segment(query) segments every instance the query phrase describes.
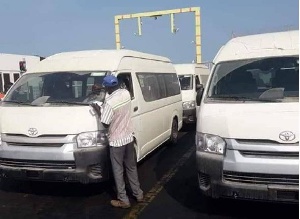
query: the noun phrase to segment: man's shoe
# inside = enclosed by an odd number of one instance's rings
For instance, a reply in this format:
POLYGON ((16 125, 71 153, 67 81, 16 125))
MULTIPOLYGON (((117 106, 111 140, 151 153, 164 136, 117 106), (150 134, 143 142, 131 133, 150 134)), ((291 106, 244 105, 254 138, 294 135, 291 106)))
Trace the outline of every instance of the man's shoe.
POLYGON ((120 200, 111 200, 111 204, 113 207, 124 208, 124 209, 129 208, 131 207, 130 203, 126 204, 126 203, 120 200))
POLYGON ((144 197, 142 196, 141 198, 137 198, 137 202, 139 203, 144 202, 144 197))

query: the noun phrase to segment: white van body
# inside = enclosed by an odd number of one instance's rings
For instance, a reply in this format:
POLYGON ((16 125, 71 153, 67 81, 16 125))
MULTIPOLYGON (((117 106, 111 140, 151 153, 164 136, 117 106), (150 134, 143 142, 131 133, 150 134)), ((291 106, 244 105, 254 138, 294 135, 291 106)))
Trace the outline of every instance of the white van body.
POLYGON ((197 90, 199 89, 199 85, 205 87, 210 71, 208 67, 204 64, 174 64, 175 68, 178 75, 181 86, 182 93, 183 109, 183 122, 186 124, 191 123, 195 123, 196 121, 196 117, 197 113, 196 113, 199 109, 200 108, 196 106, 196 98, 197 90))
POLYGON ((0 108, 0 125, 2 144, 0 148, 0 171, 4 177, 22 178, 37 180, 78 181, 84 183, 104 181, 108 178, 108 163, 106 131, 100 122, 97 113, 85 101, 94 84, 101 84, 105 75, 112 74, 120 78, 120 83, 130 91, 132 98, 132 118, 134 125, 134 132, 136 143, 137 160, 139 161, 160 145, 169 140, 175 142, 182 124, 182 100, 179 82, 176 72, 169 59, 154 55, 127 50, 100 50, 98 51, 85 51, 61 53, 48 57, 37 65, 35 69, 23 75, 7 94, 0 108))
POLYGON ((0 92, 4 92, 5 91, 4 86, 10 82, 15 83, 20 76, 20 69, 19 62, 21 61, 25 61, 26 63, 26 69, 30 71, 35 65, 39 63, 41 58, 37 56, 23 55, 12 54, 8 54, 0 53, 0 92))
POLYGON ((196 151, 199 186, 203 193, 214 198, 227 197, 257 200, 284 201, 298 202, 299 184, 299 69, 299 31, 289 31, 284 32, 261 34, 234 38, 221 48, 214 60, 214 65, 206 87, 203 94, 197 124, 196 151))

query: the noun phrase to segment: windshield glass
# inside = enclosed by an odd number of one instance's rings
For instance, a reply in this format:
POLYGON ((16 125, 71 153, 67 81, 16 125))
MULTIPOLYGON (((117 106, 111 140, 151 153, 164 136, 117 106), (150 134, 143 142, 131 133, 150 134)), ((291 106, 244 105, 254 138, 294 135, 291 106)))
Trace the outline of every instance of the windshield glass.
POLYGON ((6 96, 4 102, 28 104, 38 104, 36 105, 47 103, 88 103, 95 100, 102 101, 105 95, 105 91, 102 85, 103 79, 108 72, 56 72, 54 73, 32 73, 23 75, 6 96))
POLYGON ((278 57, 259 59, 243 60, 219 63, 215 68, 208 92, 207 97, 210 99, 228 99, 232 98, 236 100, 244 98, 250 100, 266 100, 289 101, 298 101, 299 97, 299 58, 292 56, 290 57, 278 57))
POLYGON ((193 76, 189 74, 190 75, 181 75, 177 76, 179 77, 180 84, 181 86, 181 90, 192 90, 193 88, 193 76))

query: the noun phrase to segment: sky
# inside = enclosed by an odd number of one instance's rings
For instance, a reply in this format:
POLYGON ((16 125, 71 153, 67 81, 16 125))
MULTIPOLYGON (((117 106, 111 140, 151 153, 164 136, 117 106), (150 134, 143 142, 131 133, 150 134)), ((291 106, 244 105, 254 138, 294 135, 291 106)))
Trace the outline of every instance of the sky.
MULTIPOLYGON (((37 55, 46 57, 60 52, 84 50, 107 49, 115 49, 114 15, 118 15, 143 12, 191 7, 200 7, 201 13, 201 28, 202 62, 211 62, 219 49, 223 45, 234 36, 240 36, 259 33, 281 31, 293 29, 299 29, 299 0, 293 0, 160 0, 50 0, 0 0, 0 53, 7 53, 29 55, 37 55)), ((170 29, 170 16, 161 16, 156 20, 152 18, 143 18, 142 37, 134 34, 138 28, 136 19, 124 20, 120 22, 121 43, 124 48, 165 56, 169 58, 175 63, 190 63, 196 59, 196 54, 194 41, 195 35, 195 27, 194 14, 188 13, 175 15, 175 24, 179 29, 178 33, 172 34, 170 29)))

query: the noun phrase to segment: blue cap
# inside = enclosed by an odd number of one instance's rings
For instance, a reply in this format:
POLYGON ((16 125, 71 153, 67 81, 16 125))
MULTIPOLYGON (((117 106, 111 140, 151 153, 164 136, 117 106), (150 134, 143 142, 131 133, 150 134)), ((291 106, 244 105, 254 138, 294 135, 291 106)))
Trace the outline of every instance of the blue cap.
POLYGON ((118 81, 117 77, 116 77, 112 75, 109 75, 104 77, 102 85, 105 87, 113 87, 118 85, 118 81))

